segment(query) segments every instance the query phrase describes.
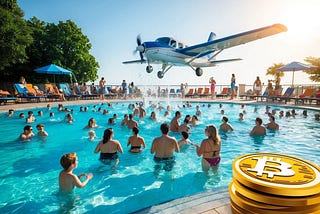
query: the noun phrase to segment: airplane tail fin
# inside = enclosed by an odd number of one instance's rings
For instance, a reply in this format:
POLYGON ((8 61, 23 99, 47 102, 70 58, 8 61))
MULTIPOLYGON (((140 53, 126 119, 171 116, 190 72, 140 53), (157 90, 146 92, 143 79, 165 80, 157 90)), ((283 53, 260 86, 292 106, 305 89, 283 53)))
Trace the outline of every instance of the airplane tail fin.
MULTIPOLYGON (((216 36, 217 35, 213 32, 210 32, 208 39, 208 42, 212 41, 216 36)), ((209 60, 212 56, 211 54, 208 54, 207 58, 208 57, 209 60)))

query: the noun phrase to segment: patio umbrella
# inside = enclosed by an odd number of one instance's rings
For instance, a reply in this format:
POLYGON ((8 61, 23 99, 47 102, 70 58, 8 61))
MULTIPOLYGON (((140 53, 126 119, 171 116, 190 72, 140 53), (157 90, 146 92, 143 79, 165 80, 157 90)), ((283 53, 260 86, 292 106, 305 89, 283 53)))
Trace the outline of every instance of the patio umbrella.
POLYGON ((55 82, 55 75, 71 75, 72 73, 72 72, 66 69, 61 67, 54 64, 51 64, 49 65, 35 69, 34 71, 38 73, 51 74, 53 74, 54 78, 54 84, 55 82))
POLYGON ((299 62, 293 61, 295 62, 292 62, 281 67, 276 70, 285 72, 289 71, 292 71, 293 72, 292 79, 292 84, 291 84, 293 87, 294 79, 294 72, 297 71, 309 69, 314 67, 316 66, 311 65, 307 65, 299 62))

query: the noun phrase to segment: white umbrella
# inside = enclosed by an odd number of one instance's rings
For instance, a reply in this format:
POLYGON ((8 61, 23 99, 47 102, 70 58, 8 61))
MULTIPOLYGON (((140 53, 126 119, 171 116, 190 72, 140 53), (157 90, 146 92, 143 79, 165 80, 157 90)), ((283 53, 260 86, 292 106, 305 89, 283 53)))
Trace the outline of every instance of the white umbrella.
POLYGON ((278 68, 277 70, 285 72, 290 71, 292 71, 293 72, 292 79, 292 84, 291 84, 293 87, 294 79, 294 72, 296 71, 304 70, 316 67, 312 65, 307 65, 299 62, 295 62, 295 61, 278 68))

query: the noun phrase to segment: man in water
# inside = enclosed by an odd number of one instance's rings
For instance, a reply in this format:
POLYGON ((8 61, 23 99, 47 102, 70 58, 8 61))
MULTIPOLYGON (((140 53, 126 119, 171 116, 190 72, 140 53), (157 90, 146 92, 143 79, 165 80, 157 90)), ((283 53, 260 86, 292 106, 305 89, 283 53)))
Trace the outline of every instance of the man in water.
POLYGON ((168 136, 169 128, 168 124, 164 123, 160 125, 160 131, 161 129, 162 136, 155 138, 152 143, 151 150, 151 154, 155 153, 154 157, 154 161, 159 164, 163 163, 164 164, 163 168, 167 171, 170 171, 175 163, 174 152, 179 152, 179 146, 175 138, 168 136))

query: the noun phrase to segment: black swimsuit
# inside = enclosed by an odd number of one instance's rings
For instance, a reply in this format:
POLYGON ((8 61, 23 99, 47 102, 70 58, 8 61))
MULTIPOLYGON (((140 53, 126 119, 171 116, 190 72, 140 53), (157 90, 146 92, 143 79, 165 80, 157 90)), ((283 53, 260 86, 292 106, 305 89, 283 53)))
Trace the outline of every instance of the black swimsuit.
POLYGON ((117 152, 113 152, 115 153, 100 153, 100 160, 114 160, 118 159, 118 155, 117 152))

